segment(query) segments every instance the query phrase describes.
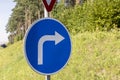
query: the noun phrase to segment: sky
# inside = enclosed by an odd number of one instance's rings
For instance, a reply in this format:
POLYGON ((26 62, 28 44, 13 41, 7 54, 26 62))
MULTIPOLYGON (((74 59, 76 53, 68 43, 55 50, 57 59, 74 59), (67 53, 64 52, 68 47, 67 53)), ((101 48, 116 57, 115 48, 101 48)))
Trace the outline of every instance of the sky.
POLYGON ((0 3, 0 44, 3 43, 9 42, 8 41, 8 34, 7 34, 5 29, 7 28, 5 27, 7 24, 10 16, 12 12, 12 10, 15 6, 15 2, 14 4, 13 0, 1 0, 0 3))

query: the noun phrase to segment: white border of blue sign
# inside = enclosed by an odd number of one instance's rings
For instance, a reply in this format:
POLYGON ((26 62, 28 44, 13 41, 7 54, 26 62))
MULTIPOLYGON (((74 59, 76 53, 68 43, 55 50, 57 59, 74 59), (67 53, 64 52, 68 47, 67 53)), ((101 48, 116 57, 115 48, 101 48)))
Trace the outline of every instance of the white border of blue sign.
POLYGON ((70 35, 66 27, 59 21, 55 19, 51 18, 43 18, 41 19, 40 19, 36 21, 31 25, 29 27, 25 35, 24 40, 24 46, 23 44, 24 48, 23 46, 24 50, 24 54, 27 61, 27 62, 32 69, 34 71, 38 73, 38 74, 47 75, 52 75, 57 73, 61 70, 67 65, 69 60, 70 60, 72 49, 72 44, 70 35), (46 19, 51 19, 56 21, 60 23, 65 29, 68 33, 69 37, 70 37, 71 47, 70 55, 66 63, 62 68, 55 72, 48 74, 43 73, 38 71, 34 68, 33 68, 28 59, 26 55, 26 51, 25 47, 26 39, 28 35, 28 34, 31 29, 36 23, 40 21, 45 20, 46 19))

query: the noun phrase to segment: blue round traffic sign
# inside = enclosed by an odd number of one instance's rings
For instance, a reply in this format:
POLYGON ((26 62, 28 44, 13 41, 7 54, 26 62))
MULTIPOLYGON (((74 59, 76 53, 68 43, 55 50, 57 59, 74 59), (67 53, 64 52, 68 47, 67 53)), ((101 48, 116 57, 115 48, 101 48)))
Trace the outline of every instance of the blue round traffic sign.
POLYGON ((70 36, 67 30, 63 24, 57 20, 55 19, 49 18, 45 18, 37 21, 33 24, 32 25, 28 30, 25 36, 24 43, 24 52, 28 63, 33 70, 41 74, 48 75, 54 74, 55 73, 61 70, 67 63, 69 59, 71 52, 71 41, 70 36))

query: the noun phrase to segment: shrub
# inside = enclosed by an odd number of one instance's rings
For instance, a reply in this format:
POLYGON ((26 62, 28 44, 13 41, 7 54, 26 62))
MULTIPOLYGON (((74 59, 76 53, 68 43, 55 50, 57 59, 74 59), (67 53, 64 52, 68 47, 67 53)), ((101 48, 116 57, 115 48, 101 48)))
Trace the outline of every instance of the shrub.
POLYGON ((120 9, 119 4, 120 6, 120 0, 95 0, 92 2, 86 2, 82 5, 81 6, 79 5, 74 6, 76 7, 71 7, 67 8, 62 4, 57 5, 52 13, 53 17, 61 21, 68 29, 72 34, 75 34, 79 32, 90 31, 94 31, 99 30, 104 31, 102 30, 107 30, 107 31, 117 27, 118 28, 120 28, 120 9))

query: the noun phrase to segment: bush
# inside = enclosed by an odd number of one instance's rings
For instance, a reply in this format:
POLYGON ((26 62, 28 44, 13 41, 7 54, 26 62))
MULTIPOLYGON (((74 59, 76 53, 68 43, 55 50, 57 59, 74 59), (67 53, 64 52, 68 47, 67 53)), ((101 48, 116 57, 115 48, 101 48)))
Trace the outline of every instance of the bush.
POLYGON ((94 22, 94 26, 95 26, 101 30, 101 29, 104 30, 102 29, 111 30, 111 28, 115 28, 115 27, 119 28, 120 26, 120 9, 119 4, 120 6, 120 0, 95 0, 93 6, 93 10, 92 8, 93 13, 92 11, 94 22))
POLYGON ((120 9, 119 4, 120 6, 120 0, 95 0, 91 2, 85 2, 82 6, 78 5, 77 5, 74 7, 67 8, 62 4, 57 5, 52 13, 53 17, 61 21, 68 29, 72 34, 75 34, 79 32, 90 31, 94 31, 99 30, 104 31, 102 30, 107 30, 107 31, 112 29, 115 28, 120 28, 120 9))
POLYGON ((19 41, 23 39, 23 37, 22 33, 17 35, 14 37, 14 42, 15 42, 19 41))

